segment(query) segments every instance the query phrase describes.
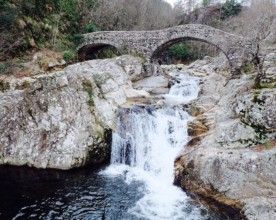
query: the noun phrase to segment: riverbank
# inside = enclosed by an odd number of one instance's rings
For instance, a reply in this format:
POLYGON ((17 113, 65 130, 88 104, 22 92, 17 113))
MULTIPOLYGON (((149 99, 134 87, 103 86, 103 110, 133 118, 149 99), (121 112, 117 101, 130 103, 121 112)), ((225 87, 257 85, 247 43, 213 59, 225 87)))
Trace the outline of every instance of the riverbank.
MULTIPOLYGON (((240 210, 246 219, 274 219, 276 215, 276 188, 275 184, 276 144, 275 112, 276 106, 276 92, 275 87, 254 88, 254 81, 256 73, 245 74, 237 79, 228 80, 223 74, 212 70, 213 62, 202 61, 200 65, 194 65, 192 69, 184 66, 191 75, 195 74, 201 77, 201 89, 198 99, 193 103, 186 107, 193 118, 189 125, 189 132, 190 140, 187 146, 175 162, 175 182, 184 189, 197 194, 208 200, 212 200, 218 203, 240 210)), ((275 66, 276 55, 273 51, 265 61, 269 73, 275 66)), ((272 84, 276 74, 269 74, 265 85, 272 84)))

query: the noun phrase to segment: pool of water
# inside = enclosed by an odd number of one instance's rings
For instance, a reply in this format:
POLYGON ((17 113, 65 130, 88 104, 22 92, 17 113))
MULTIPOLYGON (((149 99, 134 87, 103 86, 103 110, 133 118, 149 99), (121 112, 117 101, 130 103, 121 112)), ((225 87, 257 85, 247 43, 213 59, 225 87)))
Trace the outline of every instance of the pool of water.
MULTIPOLYGON (((101 220, 106 219, 110 220, 129 219, 142 219, 131 214, 128 210, 135 206, 136 202, 144 196, 144 187, 142 182, 136 182, 126 183, 124 175, 108 177, 109 176, 99 174, 99 170, 88 168, 69 171, 37 170, 28 168, 6 167, 0 167, 0 220, 11 219, 81 219, 101 220)), ((224 219, 202 207, 201 214, 209 219, 224 219)), ((200 205, 196 202, 191 200, 191 207, 200 205)), ((187 209, 186 212, 193 211, 187 209)))

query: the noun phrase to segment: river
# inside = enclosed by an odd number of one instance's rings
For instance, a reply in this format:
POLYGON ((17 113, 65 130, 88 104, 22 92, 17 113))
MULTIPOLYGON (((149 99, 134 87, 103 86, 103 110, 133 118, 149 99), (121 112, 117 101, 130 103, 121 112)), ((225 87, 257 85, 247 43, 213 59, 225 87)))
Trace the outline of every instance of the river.
POLYGON ((198 200, 190 198, 184 191, 173 185, 173 176, 174 160, 188 141, 187 124, 191 117, 183 110, 182 105, 188 103, 197 97, 199 90, 198 79, 186 75, 182 73, 174 73, 174 83, 168 94, 164 96, 165 104, 162 108, 153 106, 136 106, 130 109, 121 109, 118 114, 117 127, 113 134, 111 162, 109 166, 99 169, 84 168, 67 172, 62 171, 40 170, 25 168, 4 167, 0 168, 0 219, 81 219, 136 220, 140 219, 151 220, 167 219, 176 220, 226 219, 224 217, 212 212, 202 205, 198 200))

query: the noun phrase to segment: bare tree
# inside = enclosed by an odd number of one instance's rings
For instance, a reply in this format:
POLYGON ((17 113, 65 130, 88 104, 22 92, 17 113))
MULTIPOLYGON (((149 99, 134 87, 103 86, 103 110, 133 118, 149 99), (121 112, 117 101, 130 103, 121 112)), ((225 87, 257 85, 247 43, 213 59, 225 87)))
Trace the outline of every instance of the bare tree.
POLYGON ((139 0, 141 1, 133 0, 100 0, 96 8, 87 14, 85 23, 94 23, 99 26, 101 30, 148 30, 168 27, 174 25, 174 14, 171 5, 166 2, 162 0, 139 0))
POLYGON ((234 32, 243 36, 253 38, 259 42, 260 42, 267 38, 273 30, 273 24, 275 20, 276 16, 276 6, 274 0, 252 0, 250 7, 245 7, 239 15, 230 19, 229 21, 225 23, 224 28, 226 30, 234 32))
POLYGON ((267 44, 268 39, 270 38, 271 43, 276 43, 276 6, 274 0, 252 0, 249 6, 244 8, 240 15, 234 17, 224 24, 224 28, 228 31, 232 31, 236 33, 252 39, 256 41, 260 46, 258 54, 255 61, 258 73, 256 80, 256 86, 258 87, 262 79, 265 78, 265 71, 263 68, 263 64, 264 56, 262 53, 261 48, 263 48, 263 45, 267 44))

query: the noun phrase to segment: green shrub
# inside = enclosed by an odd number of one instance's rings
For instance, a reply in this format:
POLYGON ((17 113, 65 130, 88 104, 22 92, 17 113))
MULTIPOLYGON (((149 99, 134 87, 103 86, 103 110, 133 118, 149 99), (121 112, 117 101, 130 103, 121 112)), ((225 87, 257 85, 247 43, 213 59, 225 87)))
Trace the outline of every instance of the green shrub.
POLYGON ((96 25, 92 23, 88 23, 90 24, 86 24, 84 27, 84 31, 85 33, 89 33, 99 31, 96 25))
POLYGON ((184 60, 189 58, 189 47, 184 43, 179 43, 172 45, 169 49, 169 54, 170 56, 179 60, 184 60))
POLYGON ((118 51, 114 48, 110 47, 105 47, 107 48, 104 48, 99 51, 95 54, 97 59, 113 58, 119 55, 120 55, 118 51))
POLYGON ((221 10, 221 19, 224 20, 232 16, 238 15, 241 11, 242 9, 242 5, 238 2, 235 0, 226 0, 226 2, 222 5, 221 10))
POLYGON ((17 16, 17 13, 16 8, 12 7, 11 3, 10 5, 6 0, 0 0, 0 30, 3 28, 7 29, 11 29, 13 23, 14 23, 17 16))
POLYGON ((202 6, 205 7, 209 6, 211 2, 211 0, 202 0, 202 6))
POLYGON ((83 43, 84 39, 82 35, 78 34, 75 34, 74 36, 73 34, 72 41, 75 45, 76 46, 81 45, 79 44, 83 43))
POLYGON ((3 62, 5 63, 0 63, 0 74, 7 74, 10 70, 12 68, 12 64, 9 62, 3 62))
POLYGON ((10 84, 9 83, 2 80, 0 82, 0 91, 3 92, 4 92, 10 89, 10 84))
POLYGON ((70 50, 66 51, 63 53, 63 58, 66 62, 70 62, 74 61, 75 57, 76 57, 76 53, 74 51, 70 50))
POLYGON ((254 64, 250 63, 248 63, 242 66, 242 72, 246 74, 251 73, 252 73, 252 72, 254 69, 254 64))

